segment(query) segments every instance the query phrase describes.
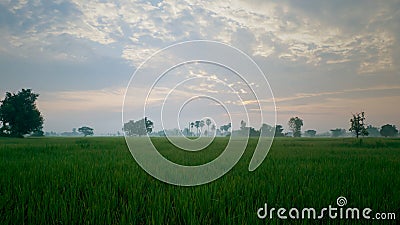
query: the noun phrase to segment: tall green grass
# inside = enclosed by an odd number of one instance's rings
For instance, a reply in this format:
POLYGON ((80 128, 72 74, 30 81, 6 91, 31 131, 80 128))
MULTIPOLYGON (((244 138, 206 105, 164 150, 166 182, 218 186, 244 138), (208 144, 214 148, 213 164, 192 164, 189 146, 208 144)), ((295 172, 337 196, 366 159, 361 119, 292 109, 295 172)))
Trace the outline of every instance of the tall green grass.
MULTIPOLYGON (((276 139, 267 157, 261 166, 254 173, 247 170, 257 139, 251 139, 248 148, 239 163, 223 177, 211 183, 195 187, 179 187, 166 184, 153 178, 141 169, 130 154, 123 138, 34 138, 30 139, 0 139, 0 224, 280 224, 284 223, 321 224, 364 224, 373 222, 377 224, 397 224, 400 218, 395 221, 335 220, 277 220, 259 220, 256 211, 266 203, 271 207, 299 208, 312 207, 319 209, 331 205, 336 206, 336 199, 340 196, 345 196, 348 201, 347 207, 370 208, 377 212, 396 212, 396 217, 400 217, 400 139, 365 139, 361 142, 350 139, 300 139, 280 138, 276 139)), ((229 139, 217 138, 211 146, 204 151, 196 153, 181 152, 170 144, 163 138, 154 138, 154 143, 165 157, 176 162, 191 165, 199 164, 217 157, 229 139)))

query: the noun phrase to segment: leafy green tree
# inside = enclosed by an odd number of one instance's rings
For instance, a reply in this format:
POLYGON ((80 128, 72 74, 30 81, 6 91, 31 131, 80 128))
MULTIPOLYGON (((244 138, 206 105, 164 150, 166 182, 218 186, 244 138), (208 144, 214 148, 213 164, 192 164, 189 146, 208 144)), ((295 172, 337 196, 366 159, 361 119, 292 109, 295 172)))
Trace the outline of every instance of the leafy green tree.
POLYGON ((90 136, 94 134, 94 129, 86 126, 82 126, 84 127, 80 127, 78 130, 78 132, 82 132, 80 133, 84 134, 85 138, 86 136, 90 136))
POLYGON ((303 120, 298 117, 294 117, 290 118, 290 119, 288 123, 289 127, 293 132, 293 136, 296 137, 301 137, 301 128, 303 125, 303 120))
POLYGON ((41 130, 37 130, 39 131, 35 131, 29 136, 34 137, 43 137, 44 136, 44 132, 41 130))
POLYGON ((350 120, 351 127, 350 127, 349 131, 353 132, 356 136, 357 139, 360 135, 364 136, 368 136, 368 132, 366 129, 365 118, 365 114, 366 113, 362 112, 360 113, 353 114, 353 118, 351 119, 350 120))
POLYGON ((32 92, 31 89, 23 89, 16 94, 7 92, 5 99, 1 101, 0 112, 0 119, 1 123, 0 132, 0 136, 23 137, 23 135, 31 133, 39 133, 42 129, 44 120, 40 112, 36 106, 36 101, 39 95, 32 92))
POLYGON ((135 122, 134 120, 130 120, 130 121, 124 124, 124 128, 123 129, 126 135, 129 136, 137 135, 140 136, 145 135, 152 132, 154 123, 146 117, 142 119, 135 122))
POLYGON ((369 135, 367 136, 376 137, 380 137, 381 135, 379 129, 376 127, 374 127, 370 125, 368 125, 366 129, 369 135))
POLYGON ((398 131, 394 125, 387 124, 383 126, 382 125, 380 132, 381 135, 385 137, 393 137, 397 136, 398 132, 398 131))
POLYGON ((276 125, 275 130, 275 137, 283 137, 284 135, 283 130, 284 130, 282 126, 283 125, 276 125))
POLYGON ((225 131, 225 125, 220 126, 220 129, 219 129, 221 132, 222 133, 226 132, 225 131))
POLYGON ((331 132, 332 137, 338 137, 342 136, 346 134, 346 130, 345 129, 337 128, 336 129, 332 129, 330 130, 331 132))
POLYGON ((259 137, 260 135, 260 131, 255 129, 256 128, 250 127, 248 127, 248 135, 251 137, 259 137))
POLYGON ((228 132, 231 127, 231 123, 227 123, 229 124, 223 125, 221 126, 220 129, 223 134, 228 135, 230 134, 228 132))
POLYGON ((146 117, 144 118, 146 133, 152 133, 153 127, 154 127, 154 123, 146 117))
POLYGON ((231 122, 230 124, 229 122, 226 126, 226 131, 229 132, 229 130, 232 126, 231 122))
POLYGON ((135 128, 135 121, 133 120, 128 121, 130 122, 124 123, 123 130, 126 136, 130 136, 134 135, 135 131, 134 132, 135 128))
POLYGON ((316 135, 316 131, 314 130, 307 130, 306 132, 305 130, 305 135, 309 137, 314 137, 316 135))
POLYGON ((260 129, 260 134, 262 133, 263 136, 272 136, 274 133, 274 128, 271 126, 267 124, 263 123, 260 129))

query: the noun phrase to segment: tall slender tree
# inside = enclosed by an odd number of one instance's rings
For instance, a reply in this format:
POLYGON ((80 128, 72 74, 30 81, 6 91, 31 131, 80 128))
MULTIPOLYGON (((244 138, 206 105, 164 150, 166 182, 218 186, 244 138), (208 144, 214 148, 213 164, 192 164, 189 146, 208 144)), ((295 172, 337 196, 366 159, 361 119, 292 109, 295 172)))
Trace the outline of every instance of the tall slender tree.
POLYGON ((213 133, 214 136, 215 134, 216 127, 215 124, 212 124, 211 129, 213 133))
POLYGON ((207 136, 209 136, 209 128, 212 122, 211 119, 207 118, 206 120, 207 130, 207 136))
POLYGON ((195 124, 196 123, 192 122, 190 124, 190 128, 191 136, 193 136, 193 128, 195 124))
POLYGON ((198 137, 199 135, 199 133, 200 121, 195 121, 195 126, 197 130, 196 134, 197 134, 198 137))
POLYGON ((200 133, 203 134, 203 127, 205 126, 205 122, 202 120, 200 120, 200 125, 199 123, 200 129, 200 133))

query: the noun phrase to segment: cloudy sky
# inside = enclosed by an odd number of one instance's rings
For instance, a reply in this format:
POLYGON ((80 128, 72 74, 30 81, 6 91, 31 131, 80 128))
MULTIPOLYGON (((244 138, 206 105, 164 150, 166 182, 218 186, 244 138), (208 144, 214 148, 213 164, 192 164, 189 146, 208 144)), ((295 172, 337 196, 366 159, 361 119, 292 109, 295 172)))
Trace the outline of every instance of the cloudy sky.
MULTIPOLYGON (((268 1, 261 0, 245 1, 198 1, 194 0, 150 1, 94 1, 0 0, 0 93, 15 92, 22 88, 31 88, 40 95, 37 105, 45 116, 45 131, 67 131, 82 125, 90 125, 99 133, 115 132, 120 129, 123 97, 128 83, 132 75, 142 62, 158 50, 183 41, 198 40, 212 40, 232 45, 249 55, 260 67, 265 74, 274 93, 277 110, 277 122, 287 127, 287 120, 294 115, 304 119, 304 129, 316 129, 320 133, 336 127, 347 128, 351 113, 365 111, 368 123, 377 127, 389 123, 400 126, 399 102, 400 98, 400 0, 377 1, 373 0, 348 0, 268 1)), ((209 84, 199 83, 198 88, 211 92, 220 90, 209 84)), ((197 69, 197 74, 208 69, 197 69)), ((200 106, 196 112, 205 111, 200 106)), ((175 79, 167 79, 172 85, 175 79)), ((221 90, 220 95, 229 94, 221 90)), ((213 113, 222 113, 216 109, 213 113)))

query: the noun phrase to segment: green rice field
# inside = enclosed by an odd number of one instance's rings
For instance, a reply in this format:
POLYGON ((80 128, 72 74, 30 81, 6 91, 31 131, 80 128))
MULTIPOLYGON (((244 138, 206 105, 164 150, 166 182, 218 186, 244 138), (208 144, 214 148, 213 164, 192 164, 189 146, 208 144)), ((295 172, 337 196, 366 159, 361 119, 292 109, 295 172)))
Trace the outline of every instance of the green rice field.
MULTIPOLYGON (((365 138, 360 141, 352 138, 337 139, 331 138, 276 138, 268 155, 261 166, 251 173, 247 170, 257 139, 251 139, 244 155, 235 167, 221 178, 208 184, 192 187, 183 187, 166 184, 147 174, 134 160, 122 137, 112 137, 68 138, 50 138, 0 139, 0 224, 254 224, 400 224, 400 139, 365 138), (313 207, 318 210, 330 205, 337 207, 336 199, 343 195, 348 200, 345 207, 372 208, 371 217, 377 212, 394 213, 396 218, 391 220, 365 219, 332 219, 326 216, 320 219, 279 219, 275 213, 273 218, 258 219, 257 210, 267 202, 268 207, 298 208, 313 207)), ((193 165, 210 161, 221 153, 229 139, 225 138, 216 138, 208 148, 199 152, 182 152, 175 148, 164 138, 152 138, 154 144, 165 157, 175 162, 193 165)))

